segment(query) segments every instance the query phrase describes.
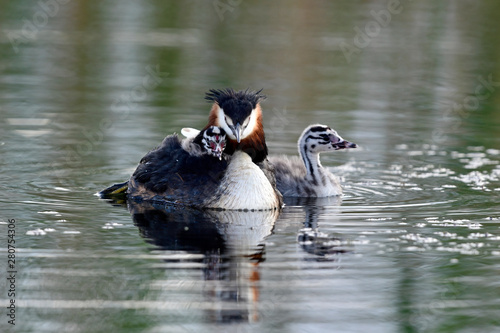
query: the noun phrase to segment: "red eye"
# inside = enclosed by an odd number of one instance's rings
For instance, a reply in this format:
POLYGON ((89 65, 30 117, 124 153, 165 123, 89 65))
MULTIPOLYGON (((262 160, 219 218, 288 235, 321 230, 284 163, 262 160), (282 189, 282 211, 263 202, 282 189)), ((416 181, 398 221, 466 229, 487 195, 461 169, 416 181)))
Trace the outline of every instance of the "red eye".
POLYGON ((214 150, 216 149, 216 144, 214 142, 210 142, 210 147, 213 151, 214 150))

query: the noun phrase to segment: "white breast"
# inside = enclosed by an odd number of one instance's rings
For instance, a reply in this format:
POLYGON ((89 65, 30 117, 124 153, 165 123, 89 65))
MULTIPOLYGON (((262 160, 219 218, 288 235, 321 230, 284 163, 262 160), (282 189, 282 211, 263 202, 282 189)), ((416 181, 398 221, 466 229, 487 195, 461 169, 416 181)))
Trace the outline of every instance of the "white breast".
POLYGON ((260 168, 254 163, 249 155, 240 151, 236 151, 232 157, 220 186, 219 197, 209 207, 215 208, 232 209, 264 210, 271 209, 279 208, 279 201, 276 193, 269 181, 260 168))
POLYGON ((327 183, 322 186, 317 186, 316 189, 316 196, 318 197, 341 196, 343 192, 340 183, 340 178, 332 174, 327 170, 326 169, 324 174, 325 176, 326 182, 327 183))

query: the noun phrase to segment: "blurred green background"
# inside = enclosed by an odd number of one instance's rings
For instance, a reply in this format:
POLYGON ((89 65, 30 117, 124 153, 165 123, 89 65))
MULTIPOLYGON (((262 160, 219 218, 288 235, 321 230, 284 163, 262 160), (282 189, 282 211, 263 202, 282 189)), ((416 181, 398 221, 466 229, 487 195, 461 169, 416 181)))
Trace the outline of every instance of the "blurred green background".
MULTIPOLYGON (((256 1, 222 0, 192 1, 94 1, 72 0, 0 1, 0 202, 3 221, 11 217, 19 221, 17 232, 22 255, 19 285, 21 331, 71 330, 77 332, 112 330, 129 331, 217 331, 222 329, 248 331, 324 331, 423 332, 492 332, 498 329, 498 239, 500 128, 500 2, 494 0, 472 1, 256 1), (345 257, 342 272, 336 267, 306 261, 295 240, 309 206, 291 206, 276 223, 264 263, 260 267, 260 300, 267 296, 273 303, 249 302, 258 315, 249 326, 222 326, 215 317, 189 313, 201 296, 195 287, 183 286, 185 312, 171 313, 176 301, 156 311, 146 303, 157 299, 158 279, 169 279, 172 272, 200 287, 199 277, 182 265, 171 270, 154 269, 161 261, 139 235, 127 211, 101 203, 93 194, 112 183, 127 180, 141 157, 167 135, 186 127, 204 127, 211 106, 202 99, 210 88, 261 89, 269 97, 263 104, 265 130, 271 154, 296 154, 296 142, 302 130, 311 123, 329 124, 346 139, 358 143, 359 149, 321 157, 325 166, 336 166, 347 187, 343 206, 324 205, 320 221, 327 232, 340 232, 357 244, 356 254, 345 257), (100 312, 102 299, 138 301, 137 305, 106 303, 107 310, 100 312), (305 277, 295 272, 297 265, 311 274, 305 277), (481 223, 480 229, 462 228, 470 223, 481 223), (56 229, 37 236, 33 230, 56 229), (95 284, 107 279, 111 281, 96 289, 95 284), (390 232, 400 233, 406 237, 390 236, 390 232)), ((160 300, 178 296, 174 288, 160 300)), ((7 301, 2 284, 1 305, 7 301)))

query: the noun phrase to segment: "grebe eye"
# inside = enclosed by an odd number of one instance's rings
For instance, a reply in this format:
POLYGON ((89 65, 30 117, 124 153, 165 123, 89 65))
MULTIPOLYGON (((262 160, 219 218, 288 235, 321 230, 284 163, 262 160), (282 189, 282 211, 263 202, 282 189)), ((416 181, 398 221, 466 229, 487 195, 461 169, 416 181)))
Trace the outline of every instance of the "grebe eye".
POLYGON ((250 121, 250 119, 251 115, 250 117, 246 118, 244 122, 243 123, 243 127, 247 127, 250 121))

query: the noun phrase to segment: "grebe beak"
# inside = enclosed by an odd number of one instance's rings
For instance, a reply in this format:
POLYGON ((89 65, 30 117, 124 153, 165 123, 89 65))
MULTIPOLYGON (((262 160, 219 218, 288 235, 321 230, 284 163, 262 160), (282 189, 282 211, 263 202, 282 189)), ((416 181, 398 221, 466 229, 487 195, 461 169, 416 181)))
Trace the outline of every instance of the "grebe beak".
POLYGON ((235 137, 237 142, 240 143, 241 139, 241 126, 238 122, 236 125, 236 126, 231 128, 235 137))
POLYGON ((330 134, 329 137, 331 143, 333 148, 336 150, 350 148, 357 148, 357 145, 354 143, 344 140, 343 138, 336 134, 330 134))
POLYGON ((215 151, 214 149, 213 154, 214 156, 219 158, 219 160, 222 160, 223 147, 220 146, 222 145, 217 145, 215 151))
POLYGON ((332 144, 333 146, 336 150, 348 148, 357 148, 357 144, 347 141, 343 140, 332 144))

